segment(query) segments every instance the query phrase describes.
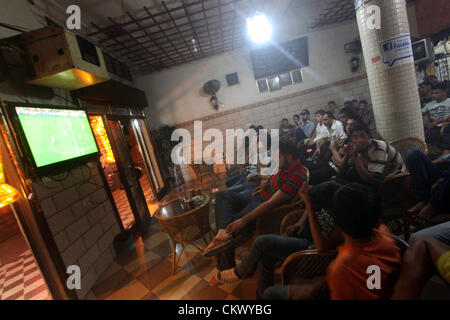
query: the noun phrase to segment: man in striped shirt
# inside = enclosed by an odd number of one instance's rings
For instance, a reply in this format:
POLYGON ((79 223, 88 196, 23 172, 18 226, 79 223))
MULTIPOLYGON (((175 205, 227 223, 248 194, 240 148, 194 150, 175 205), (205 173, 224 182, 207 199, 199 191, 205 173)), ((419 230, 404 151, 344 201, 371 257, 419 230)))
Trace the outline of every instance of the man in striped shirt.
POLYGON ((350 131, 351 142, 344 147, 344 160, 340 169, 342 179, 349 182, 366 182, 377 185, 386 177, 397 173, 405 171, 405 168, 402 157, 399 152, 386 142, 379 140, 371 139, 370 130, 368 127, 360 124, 355 124, 350 131))
POLYGON ((243 229, 248 226, 259 217, 265 214, 270 214, 272 210, 294 198, 306 179, 305 176, 305 171, 299 158, 296 147, 293 143, 280 141, 279 146, 279 170, 277 174, 270 177, 262 186, 262 191, 257 196, 233 194, 229 199, 220 199, 219 204, 216 198, 215 214, 218 233, 211 243, 207 247, 204 252, 204 256, 213 256, 229 249, 234 253, 234 247, 238 245, 233 235, 238 237, 243 234, 243 229))

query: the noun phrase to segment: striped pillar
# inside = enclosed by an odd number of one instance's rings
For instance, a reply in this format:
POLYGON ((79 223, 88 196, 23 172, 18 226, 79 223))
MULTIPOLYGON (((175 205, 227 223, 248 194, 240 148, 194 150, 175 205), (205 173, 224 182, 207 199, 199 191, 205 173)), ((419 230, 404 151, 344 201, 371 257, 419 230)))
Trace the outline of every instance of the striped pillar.
POLYGON ((382 135, 385 140, 391 141, 407 137, 416 137, 424 139, 424 134, 419 96, 418 92, 409 34, 409 27, 405 0, 354 0, 358 25, 374 112, 378 132, 382 135), (376 29, 376 9, 373 5, 378 6, 379 10, 380 24, 376 29))

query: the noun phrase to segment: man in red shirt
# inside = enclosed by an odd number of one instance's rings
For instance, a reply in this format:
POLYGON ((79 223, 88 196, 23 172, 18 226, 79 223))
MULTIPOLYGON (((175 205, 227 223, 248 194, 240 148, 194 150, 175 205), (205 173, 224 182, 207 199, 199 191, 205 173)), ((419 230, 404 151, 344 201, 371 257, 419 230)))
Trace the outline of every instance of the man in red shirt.
MULTIPOLYGON (((262 191, 257 195, 248 199, 233 198, 228 205, 216 206, 215 211, 218 234, 204 251, 204 256, 214 256, 227 250, 229 255, 234 251, 234 247, 238 245, 236 239, 244 233, 248 226, 259 217, 265 214, 269 214, 272 210, 294 198, 306 179, 305 176, 305 171, 299 158, 296 147, 293 143, 280 141, 279 146, 279 169, 277 174, 270 177, 262 186, 262 191)), ((235 267, 233 261, 227 268, 235 267)))

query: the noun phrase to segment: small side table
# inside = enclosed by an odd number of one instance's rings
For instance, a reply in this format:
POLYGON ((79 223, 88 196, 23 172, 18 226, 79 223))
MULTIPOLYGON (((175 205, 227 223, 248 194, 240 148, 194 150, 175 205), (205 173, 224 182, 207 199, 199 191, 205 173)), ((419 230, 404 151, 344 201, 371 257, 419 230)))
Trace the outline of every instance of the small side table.
POLYGON ((172 242, 173 257, 172 270, 172 274, 175 274, 179 258, 177 260, 176 245, 178 244, 182 245, 182 250, 179 257, 183 254, 185 246, 192 245, 200 251, 203 251, 194 242, 199 239, 202 238, 205 243, 208 243, 205 237, 205 235, 211 231, 209 221, 209 209, 210 197, 206 194, 201 194, 202 200, 198 202, 196 206, 189 206, 178 199, 172 201, 161 207, 154 215, 162 227, 168 234, 172 242))

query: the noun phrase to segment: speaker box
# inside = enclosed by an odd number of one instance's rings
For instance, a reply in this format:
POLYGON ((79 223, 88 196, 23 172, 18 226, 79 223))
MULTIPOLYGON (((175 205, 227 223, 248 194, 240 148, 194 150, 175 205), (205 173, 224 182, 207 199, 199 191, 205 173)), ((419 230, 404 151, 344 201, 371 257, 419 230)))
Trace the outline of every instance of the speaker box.
POLYGON ((50 26, 36 30, 20 35, 29 59, 33 67, 34 76, 26 82, 31 84, 69 90, 75 90, 109 80, 109 77, 101 50, 93 44, 77 35, 57 26, 50 26))

